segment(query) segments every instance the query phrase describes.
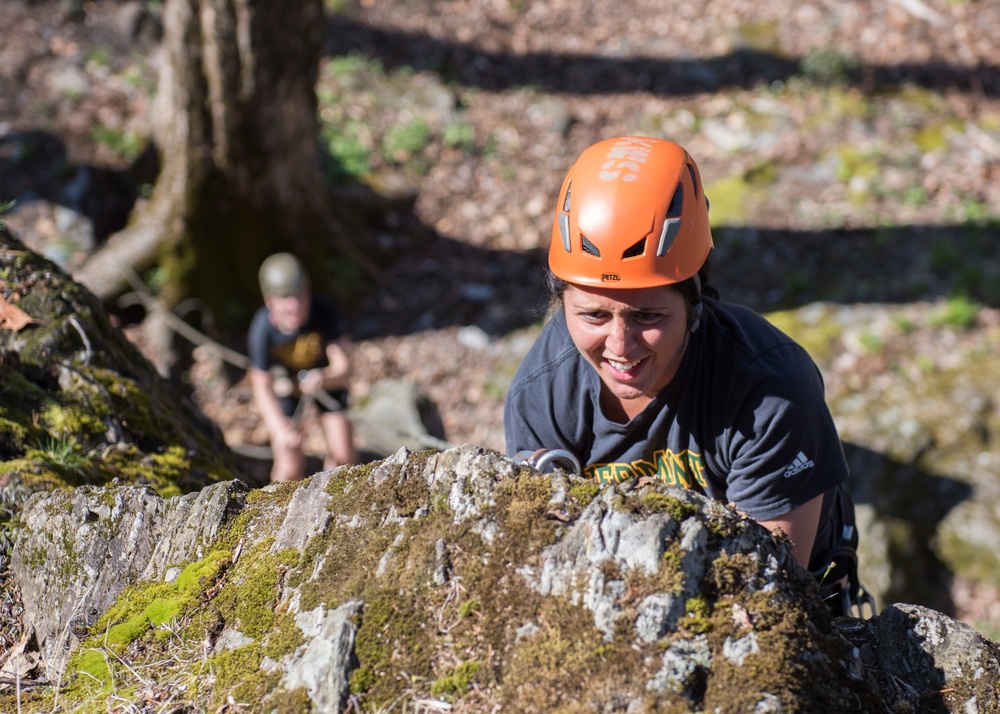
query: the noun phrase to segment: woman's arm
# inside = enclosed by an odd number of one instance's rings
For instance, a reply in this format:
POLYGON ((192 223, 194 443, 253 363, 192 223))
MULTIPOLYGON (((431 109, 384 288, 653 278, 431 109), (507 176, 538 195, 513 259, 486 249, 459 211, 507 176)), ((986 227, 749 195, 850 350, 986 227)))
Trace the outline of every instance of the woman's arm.
POLYGON ((813 545, 817 532, 822 508, 823 498, 822 494, 804 504, 781 516, 771 519, 758 521, 761 525, 771 531, 779 527, 792 543, 792 555, 801 566, 807 569, 813 545))

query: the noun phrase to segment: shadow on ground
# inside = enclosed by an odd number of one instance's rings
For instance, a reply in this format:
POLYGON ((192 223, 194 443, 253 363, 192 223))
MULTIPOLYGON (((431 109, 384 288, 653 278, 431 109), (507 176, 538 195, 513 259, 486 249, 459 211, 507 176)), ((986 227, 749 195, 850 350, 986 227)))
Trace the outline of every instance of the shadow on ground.
POLYGON ((861 552, 877 553, 885 560, 881 563, 861 563, 862 578, 866 569, 885 570, 889 574, 888 590, 878 593, 885 603, 902 602, 923 605, 951 616, 955 616, 955 604, 949 594, 953 573, 935 553, 932 546, 941 523, 952 509, 973 495, 973 488, 968 484, 943 475, 928 473, 913 463, 901 463, 886 455, 856 444, 844 443, 844 449, 851 472, 849 484, 852 497, 859 507, 869 506, 875 527, 860 534, 862 539, 881 539, 876 543, 860 544, 861 552))
MULTIPOLYGON (((543 52, 520 54, 490 52, 467 43, 445 41, 419 34, 375 28, 343 15, 333 15, 328 22, 326 47, 328 55, 358 53, 380 61, 387 69, 405 67, 436 72, 449 81, 493 91, 532 86, 543 91, 583 95, 637 92, 647 92, 660 96, 683 96, 729 89, 740 89, 787 80, 802 73, 801 60, 747 48, 739 49, 727 55, 705 59, 661 59, 649 57, 610 58, 592 55, 567 55, 543 52)), ((972 91, 987 96, 1000 96, 1000 65, 968 67, 942 62, 878 65, 862 64, 834 78, 840 82, 848 81, 870 91, 881 91, 906 85, 938 90, 972 91)))
MULTIPOLYGON (((902 303, 943 299, 961 295, 988 306, 1000 306, 1000 225, 902 226, 890 229, 803 231, 725 227, 714 229, 716 248, 712 255, 711 281, 726 299, 762 312, 794 308, 817 301, 840 303, 902 303)), ((475 324, 488 334, 498 336, 539 321, 543 316, 546 297, 544 282, 546 253, 542 250, 523 252, 497 251, 472 246, 428 232, 413 240, 408 253, 390 267, 388 279, 367 299, 357 320, 357 335, 363 338, 475 324)))

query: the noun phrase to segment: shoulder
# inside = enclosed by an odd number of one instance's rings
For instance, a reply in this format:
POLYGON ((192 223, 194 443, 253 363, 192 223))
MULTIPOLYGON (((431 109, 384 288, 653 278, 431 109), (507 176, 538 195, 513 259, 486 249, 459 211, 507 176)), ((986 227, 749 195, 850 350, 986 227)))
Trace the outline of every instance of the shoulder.
POLYGON ((704 319, 710 347, 719 356, 727 356, 746 365, 766 365, 772 363, 784 364, 793 363, 814 368, 814 363, 804 348, 757 312, 744 306, 707 299, 704 319))
POLYGON ((267 356, 275 331, 270 322, 268 308, 262 307, 257 310, 252 319, 247 337, 247 347, 250 359, 254 367, 261 369, 266 369, 267 356))
POLYGON ((710 332, 719 339, 726 339, 737 345, 743 346, 754 352, 765 351, 776 346, 795 344, 794 340, 782 332, 759 313, 745 306, 705 298, 705 309, 708 319, 703 319, 707 324, 710 332))
POLYGON ((526 392, 551 394, 551 385, 577 381, 580 357, 567 330, 564 316, 560 312, 548 321, 516 371, 509 393, 510 397, 515 398, 526 392))
POLYGON ((708 368, 715 386, 732 403, 743 403, 747 398, 754 402, 762 398, 778 398, 791 403, 807 404, 823 400, 825 391, 822 376, 817 366, 805 349, 759 314, 746 307, 713 301, 705 306, 708 319, 703 321, 707 328, 701 364, 708 368))
POLYGON ((516 371, 504 402, 504 422, 507 450, 510 456, 523 449, 550 448, 568 448, 582 458, 589 450, 588 442, 592 435, 599 382, 596 373, 583 359, 572 342, 562 316, 558 314, 546 324, 516 371))
POLYGON ((250 336, 261 335, 268 331, 270 327, 269 311, 266 306, 261 306, 255 313, 252 318, 250 325, 249 332, 250 336))

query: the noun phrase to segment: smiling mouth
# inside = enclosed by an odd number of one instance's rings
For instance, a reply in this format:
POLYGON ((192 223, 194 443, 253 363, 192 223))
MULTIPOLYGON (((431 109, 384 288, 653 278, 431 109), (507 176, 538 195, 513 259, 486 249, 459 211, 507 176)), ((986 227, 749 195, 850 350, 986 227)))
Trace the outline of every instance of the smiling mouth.
POLYGON ((625 362, 621 362, 616 360, 607 359, 608 363, 615 371, 628 374, 643 361, 641 360, 637 360, 625 362))

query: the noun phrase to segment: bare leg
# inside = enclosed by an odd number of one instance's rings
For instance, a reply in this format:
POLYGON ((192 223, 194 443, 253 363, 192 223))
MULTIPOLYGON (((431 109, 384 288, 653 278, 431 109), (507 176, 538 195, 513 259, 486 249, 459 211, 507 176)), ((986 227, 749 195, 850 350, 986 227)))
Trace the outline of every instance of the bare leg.
POLYGON ((326 469, 331 469, 341 465, 356 464, 360 461, 353 439, 353 427, 344 412, 328 412, 321 415, 321 422, 326 440, 328 452, 323 464, 326 469))
POLYGON ((305 465, 305 458, 302 446, 301 439, 293 439, 292 443, 272 438, 271 446, 273 455, 273 464, 271 474, 271 483, 300 480, 304 477, 305 465))

